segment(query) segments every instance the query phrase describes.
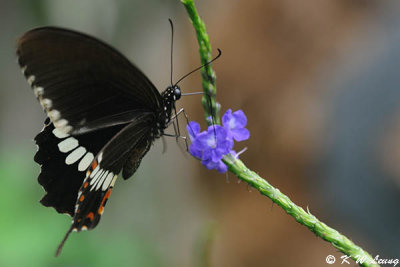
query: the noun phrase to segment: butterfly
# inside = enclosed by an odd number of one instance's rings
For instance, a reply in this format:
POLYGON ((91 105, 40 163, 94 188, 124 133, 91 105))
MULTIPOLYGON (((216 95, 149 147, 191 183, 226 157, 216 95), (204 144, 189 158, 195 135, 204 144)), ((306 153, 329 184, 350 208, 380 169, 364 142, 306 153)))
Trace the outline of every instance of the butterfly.
POLYGON ((57 212, 69 214, 72 218, 72 224, 58 248, 56 255, 58 255, 71 232, 92 229, 98 224, 118 175, 121 171, 123 179, 127 179, 134 174, 154 141, 165 134, 164 130, 173 122, 172 110, 176 113, 175 102, 181 98, 181 90, 177 84, 169 86, 161 94, 147 77, 134 65, 114 48, 95 38, 75 31, 54 27, 40 27, 27 32, 17 41, 17 57, 21 69, 47 116, 43 130, 35 138, 38 150, 33 159, 42 167, 37 181, 47 192, 40 202, 47 207, 54 207, 57 212))

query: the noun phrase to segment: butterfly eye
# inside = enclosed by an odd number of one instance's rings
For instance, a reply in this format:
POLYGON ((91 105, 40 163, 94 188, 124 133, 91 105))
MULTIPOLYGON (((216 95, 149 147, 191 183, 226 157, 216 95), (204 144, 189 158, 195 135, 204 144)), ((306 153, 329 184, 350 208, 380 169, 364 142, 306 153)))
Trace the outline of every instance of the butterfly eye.
POLYGON ((179 87, 177 86, 174 87, 174 93, 173 91, 175 98, 175 100, 179 100, 181 96, 181 91, 179 87))

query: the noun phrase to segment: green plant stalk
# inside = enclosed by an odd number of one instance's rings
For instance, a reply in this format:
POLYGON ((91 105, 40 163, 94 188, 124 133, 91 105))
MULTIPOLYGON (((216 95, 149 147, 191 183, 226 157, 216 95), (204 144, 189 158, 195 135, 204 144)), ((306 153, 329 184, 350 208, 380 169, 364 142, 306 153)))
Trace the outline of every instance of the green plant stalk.
MULTIPOLYGON (((229 171, 236 175, 240 179, 244 181, 259 191, 261 194, 266 196, 282 208, 299 223, 305 226, 322 239, 329 242, 340 251, 350 257, 362 266, 378 266, 369 253, 365 251, 360 247, 356 245, 348 238, 319 220, 309 212, 298 206, 276 188, 269 184, 266 180, 262 178, 256 173, 248 169, 242 161, 229 154, 223 157, 223 161, 228 167, 229 171), (365 261, 360 261, 362 259, 365 261)), ((197 35, 197 39, 200 47, 199 51, 202 64, 208 63, 211 59, 211 48, 208 35, 204 23, 200 18, 195 7, 193 0, 181 0, 186 9, 197 35)), ((202 102, 205 113, 206 120, 209 124, 210 122, 207 118, 211 115, 210 110, 216 116, 215 121, 219 124, 220 120, 218 116, 219 109, 216 100, 216 77, 211 65, 202 68, 202 84, 205 95, 203 97, 202 102), (207 94, 211 97, 211 101, 206 99, 207 94), (209 104, 211 102, 211 109, 209 104)))
POLYGON ((182 0, 182 2, 186 8, 192 23, 196 31, 198 43, 199 43, 199 53, 202 66, 206 64, 201 70, 202 78, 202 83, 204 94, 202 98, 202 102, 203 108, 205 112, 205 118, 208 124, 220 124, 219 110, 220 108, 219 104, 216 101, 216 76, 211 64, 207 64, 209 62, 212 60, 212 51, 211 46, 209 41, 209 37, 206 31, 205 25, 198 15, 193 1, 186 1, 182 0), (215 121, 208 120, 211 116, 215 121))

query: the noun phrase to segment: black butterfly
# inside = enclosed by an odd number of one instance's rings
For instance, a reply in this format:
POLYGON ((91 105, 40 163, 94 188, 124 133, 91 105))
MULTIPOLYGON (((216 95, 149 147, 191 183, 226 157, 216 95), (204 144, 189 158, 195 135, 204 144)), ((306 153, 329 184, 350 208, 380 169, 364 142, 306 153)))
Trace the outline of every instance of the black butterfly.
POLYGON ((44 206, 53 207, 60 213, 67 213, 73 217, 71 226, 60 245, 57 254, 72 231, 80 231, 94 228, 98 223, 117 177, 122 169, 122 178, 127 179, 136 171, 143 157, 147 153, 155 139, 161 137, 166 129, 172 122, 171 113, 175 108, 175 101, 181 97, 180 88, 176 85, 171 85, 161 94, 143 73, 116 50, 99 40, 84 34, 69 30, 52 27, 44 27, 31 30, 23 35, 18 41, 17 47, 18 62, 34 93, 48 116, 43 129, 34 139, 39 147, 34 159, 41 167, 41 172, 38 178, 39 183, 45 188, 47 194, 40 200, 44 206))

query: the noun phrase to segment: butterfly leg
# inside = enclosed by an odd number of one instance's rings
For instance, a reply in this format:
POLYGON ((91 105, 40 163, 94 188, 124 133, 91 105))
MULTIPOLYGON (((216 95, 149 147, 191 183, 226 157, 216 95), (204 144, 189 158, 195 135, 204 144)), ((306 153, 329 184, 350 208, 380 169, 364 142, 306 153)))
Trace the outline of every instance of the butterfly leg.
POLYGON ((176 142, 178 142, 178 137, 181 136, 180 132, 179 121, 177 116, 181 113, 179 112, 184 112, 184 110, 182 107, 177 114, 177 112, 174 104, 174 110, 175 114, 172 120, 173 122, 174 127, 174 131, 177 136, 176 137, 176 142), (176 126, 174 121, 174 120, 176 121, 176 126))
POLYGON ((189 122, 189 120, 187 115, 184 109, 185 108, 181 108, 175 115, 171 117, 171 120, 168 125, 171 125, 169 124, 173 123, 174 119, 175 121, 179 115, 182 114, 184 115, 187 122, 188 124, 189 122))
MULTIPOLYGON (((178 139, 178 138, 182 138, 185 142, 186 148, 186 152, 190 151, 188 149, 187 137, 186 136, 182 136, 178 134, 176 126, 174 122, 172 123, 174 127, 174 134, 170 134, 164 133, 163 136, 171 137, 175 137, 177 141, 178 144, 179 144, 178 139)), ((179 145, 178 145, 179 147, 182 148, 179 145)), ((163 152, 164 154, 164 149, 163 152)))
MULTIPOLYGON (((188 124, 189 126, 189 119, 184 109, 185 108, 181 108, 176 114, 173 118, 174 119, 176 119, 177 125, 178 134, 180 137, 179 125, 178 116, 181 114, 183 114, 185 118, 187 126, 188 124)), ((185 136, 184 141, 185 139, 186 150, 189 151, 188 146, 187 138, 185 136)))
POLYGON ((164 133, 165 136, 173 137, 177 138, 176 139, 178 143, 178 138, 182 138, 185 141, 186 151, 189 151, 189 145, 188 147, 187 137, 181 135, 180 130, 178 118, 179 115, 182 114, 184 115, 186 120, 187 124, 189 124, 189 120, 184 108, 182 108, 177 112, 175 108, 175 115, 171 117, 171 120, 167 126, 171 125, 172 124, 174 129, 174 133, 173 135, 164 133), (176 125, 175 123, 176 120, 176 125))
MULTIPOLYGON (((181 136, 180 134, 179 127, 177 127, 178 132, 174 132, 176 133, 177 142, 178 142, 178 138, 182 138, 185 142, 186 150, 187 153, 189 150, 188 146, 187 137, 185 136, 181 136)), ((174 131, 175 129, 175 123, 173 123, 174 127, 174 131)), ((179 125, 178 123, 177 121, 177 125, 179 125)))

